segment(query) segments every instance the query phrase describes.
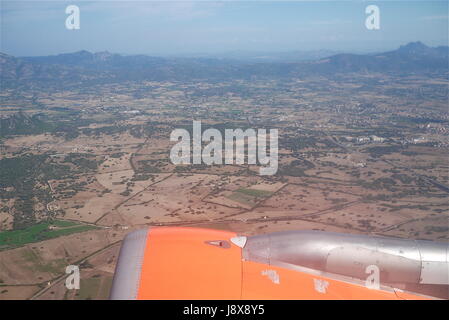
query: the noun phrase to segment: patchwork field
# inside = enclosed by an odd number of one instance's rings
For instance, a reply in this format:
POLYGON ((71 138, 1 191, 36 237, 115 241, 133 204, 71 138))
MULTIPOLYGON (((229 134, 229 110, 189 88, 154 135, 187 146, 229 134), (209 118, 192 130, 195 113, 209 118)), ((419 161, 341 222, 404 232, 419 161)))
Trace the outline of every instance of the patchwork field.
POLYGON ((432 77, 352 74, 332 80, 325 77, 283 80, 267 79, 207 81, 146 81, 117 84, 99 84, 81 89, 38 91, 23 89, 26 93, 13 90, 0 94, 7 109, 0 117, 7 134, 0 138, 0 299, 104 299, 108 297, 121 241, 126 234, 137 229, 159 226, 190 226, 228 230, 248 235, 290 230, 318 230, 449 242, 449 187, 447 99, 438 94, 423 97, 403 89, 426 87, 438 92, 448 79, 440 75, 432 77), (245 163, 236 165, 173 164, 169 157, 174 141, 169 141, 172 130, 182 128, 192 133, 192 120, 201 120, 203 128, 216 128, 221 134, 227 129, 279 129, 279 168, 274 176, 259 175, 260 166, 245 163), (71 264, 79 265, 81 274, 81 290, 68 290, 65 286, 65 268, 71 264))

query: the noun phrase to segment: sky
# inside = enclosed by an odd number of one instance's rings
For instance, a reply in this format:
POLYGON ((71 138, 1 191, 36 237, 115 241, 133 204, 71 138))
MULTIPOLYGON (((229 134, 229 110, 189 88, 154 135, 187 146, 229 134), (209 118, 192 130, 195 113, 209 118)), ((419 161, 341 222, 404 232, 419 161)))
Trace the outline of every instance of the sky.
POLYGON ((186 55, 199 53, 218 54, 229 52, 271 52, 310 51, 323 49, 350 52, 376 52, 394 49, 409 42, 420 41, 430 46, 448 45, 448 1, 415 1, 407 0, 371 1, 266 1, 262 0, 242 1, 170 1, 153 1, 149 0, 131 1, 104 0, 100 1, 70 1, 58 0, 48 1, 0 0, 1 52, 17 56, 39 56, 87 50, 93 52, 106 51, 123 54, 186 55), (380 30, 368 30, 364 24, 368 16, 364 9, 371 4, 378 5, 380 13, 380 30), (68 16, 65 12, 67 5, 78 5, 80 12, 80 29, 68 30, 64 24, 68 16))

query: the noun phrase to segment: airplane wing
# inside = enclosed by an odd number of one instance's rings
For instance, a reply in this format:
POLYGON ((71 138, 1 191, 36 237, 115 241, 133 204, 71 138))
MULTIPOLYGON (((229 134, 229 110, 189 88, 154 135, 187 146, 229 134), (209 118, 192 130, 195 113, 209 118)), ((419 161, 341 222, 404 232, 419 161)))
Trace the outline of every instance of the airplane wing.
POLYGON ((247 237, 231 232, 197 228, 175 227, 156 227, 132 232, 125 237, 120 252, 111 292, 110 299, 313 299, 420 299, 449 298, 449 280, 448 243, 313 231, 288 231, 247 237))

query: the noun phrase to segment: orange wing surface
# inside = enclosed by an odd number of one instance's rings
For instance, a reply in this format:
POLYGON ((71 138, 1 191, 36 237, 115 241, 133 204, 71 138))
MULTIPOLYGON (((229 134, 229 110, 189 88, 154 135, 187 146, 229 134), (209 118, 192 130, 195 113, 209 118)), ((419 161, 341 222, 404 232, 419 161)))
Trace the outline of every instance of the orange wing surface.
POLYGON ((445 298, 444 292, 448 293, 448 245, 444 243, 352 235, 314 231, 291 231, 248 237, 229 232, 208 229, 177 227, 159 227, 131 232, 123 242, 114 277, 111 299, 310 299, 422 299, 445 298))

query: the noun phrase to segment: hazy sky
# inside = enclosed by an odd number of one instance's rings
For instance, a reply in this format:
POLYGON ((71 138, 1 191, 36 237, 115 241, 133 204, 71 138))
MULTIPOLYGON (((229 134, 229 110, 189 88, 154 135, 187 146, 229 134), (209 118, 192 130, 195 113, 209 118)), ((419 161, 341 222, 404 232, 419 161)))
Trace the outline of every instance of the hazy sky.
POLYGON ((48 55, 82 50, 97 51, 106 51, 128 54, 142 53, 155 55, 197 53, 221 53, 231 51, 281 51, 326 49, 355 52, 389 50, 411 41, 421 41, 430 46, 448 45, 448 1, 403 1, 399 0, 381 1, 236 1, 104 1, 65 1, 61 0, 45 1, 1 1, 1 52, 19 56, 48 55), (365 7, 374 3, 380 8, 380 30, 367 30, 365 26, 365 7), (80 8, 80 30, 67 30, 65 26, 66 15, 65 8, 72 3, 80 8))

